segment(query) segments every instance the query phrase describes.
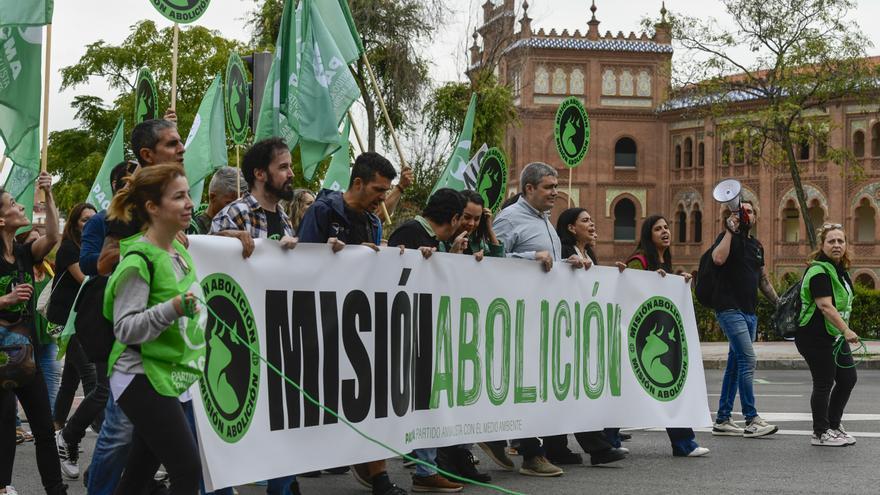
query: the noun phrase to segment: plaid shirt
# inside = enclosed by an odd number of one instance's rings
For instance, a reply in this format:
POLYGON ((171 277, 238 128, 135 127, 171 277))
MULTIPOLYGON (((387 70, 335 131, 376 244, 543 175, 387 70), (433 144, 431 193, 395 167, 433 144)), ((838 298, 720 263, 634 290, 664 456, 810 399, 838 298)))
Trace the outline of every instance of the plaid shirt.
MULTIPOLYGON (((214 217, 211 224, 210 233, 216 233, 229 230, 244 231, 248 232, 252 238, 268 238, 268 222, 265 210, 248 191, 243 197, 229 204, 214 217)), ((291 222, 281 207, 277 208, 284 230, 284 236, 294 236, 291 222)))

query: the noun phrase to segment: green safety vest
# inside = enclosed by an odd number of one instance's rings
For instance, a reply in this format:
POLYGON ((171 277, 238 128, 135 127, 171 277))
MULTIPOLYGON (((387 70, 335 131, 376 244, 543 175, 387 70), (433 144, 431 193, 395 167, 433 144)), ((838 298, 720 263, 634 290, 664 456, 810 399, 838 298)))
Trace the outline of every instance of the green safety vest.
MULTIPOLYGON (((201 377, 205 351, 205 339, 196 319, 182 317, 177 319, 154 340, 141 344, 139 349, 146 375, 152 386, 160 395, 174 397, 179 396, 201 377), (179 328, 182 321, 186 330, 179 328)), ((103 315, 112 321, 115 296, 121 274, 130 269, 136 269, 141 278, 149 282, 150 290, 147 308, 170 300, 188 291, 196 281, 193 261, 184 247, 177 240, 172 245, 190 269, 182 279, 178 282, 170 257, 167 252, 149 243, 136 240, 142 233, 122 241, 120 245, 121 261, 108 282, 104 298, 103 315), (132 251, 140 251, 154 265, 152 274, 145 260, 140 256, 125 256, 132 251)), ((116 340, 113 346, 108 362, 110 370, 127 346, 116 340)))
MULTIPOLYGON (((835 306, 844 321, 848 323, 852 311, 853 297, 852 288, 841 281, 833 264, 822 261, 813 261, 804 276, 800 291, 801 303, 801 310, 799 322, 799 326, 803 327, 807 325, 817 309, 817 306, 809 288, 810 281, 812 277, 823 272, 827 274, 831 280, 835 306)), ((840 335, 840 331, 830 323, 828 319, 824 319, 826 330, 833 337, 840 335)))

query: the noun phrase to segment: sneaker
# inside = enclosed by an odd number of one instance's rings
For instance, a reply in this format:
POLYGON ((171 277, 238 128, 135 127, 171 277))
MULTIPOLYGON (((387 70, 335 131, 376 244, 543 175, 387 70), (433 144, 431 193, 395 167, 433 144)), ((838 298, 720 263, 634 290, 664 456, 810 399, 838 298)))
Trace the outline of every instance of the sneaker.
POLYGON ((14 487, 12 486, 7 485, 5 488, 5 495, 18 495, 18 493, 14 487))
POLYGON ((530 459, 526 459, 525 458, 519 471, 522 475, 542 477, 555 477, 564 474, 564 470, 549 462, 544 456, 537 456, 530 459))
POLYGON ((491 475, 479 472, 476 468, 475 458, 469 449, 459 446, 454 447, 440 448, 437 452, 437 466, 442 470, 467 479, 485 483, 491 481, 491 475))
POLYGON ((450 481, 438 474, 425 477, 412 476, 412 492, 453 493, 463 491, 464 485, 450 481))
POLYGON ((843 447, 848 446, 847 441, 845 438, 835 435, 832 430, 829 429, 820 435, 813 434, 811 441, 811 445, 816 446, 843 447))
POLYGON ((687 457, 701 457, 706 455, 710 453, 710 449, 702 447, 697 447, 689 453, 688 452, 687 457))
POLYGON ((495 442, 486 442, 477 444, 487 455, 492 460, 503 469, 508 471, 512 471, 516 468, 514 463, 507 454, 506 447, 503 443, 495 442))
POLYGON ((55 437, 60 463, 62 473, 69 479, 77 479, 80 474, 78 463, 79 452, 78 445, 69 445, 64 439, 62 434, 63 430, 56 431, 55 437))
POLYGON ((754 438, 773 434, 778 431, 778 427, 768 423, 759 416, 749 419, 743 432, 743 437, 750 438, 754 438))
POLYGON ((744 429, 738 425, 732 420, 729 418, 722 422, 715 422, 711 433, 716 436, 743 436, 744 432, 744 429))
POLYGON ((856 444, 856 438, 849 434, 844 428, 842 424, 836 429, 830 429, 831 433, 840 438, 846 440, 847 445, 852 445, 856 444))

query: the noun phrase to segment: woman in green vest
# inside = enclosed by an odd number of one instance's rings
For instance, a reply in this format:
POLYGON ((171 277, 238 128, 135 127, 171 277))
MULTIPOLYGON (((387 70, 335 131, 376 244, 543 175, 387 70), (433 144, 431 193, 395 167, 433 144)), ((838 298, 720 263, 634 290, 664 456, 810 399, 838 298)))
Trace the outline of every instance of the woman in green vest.
POLYGON ((113 324, 116 340, 109 358, 110 386, 113 397, 134 426, 131 448, 126 467, 115 494, 138 493, 148 485, 160 463, 164 465, 170 477, 171 493, 192 495, 198 492, 201 472, 198 449, 187 422, 181 402, 191 400, 187 389, 202 376, 200 363, 204 360, 205 339, 195 320, 197 309, 191 289, 197 285, 193 262, 183 245, 174 238, 189 226, 194 206, 188 194, 189 188, 183 168, 176 163, 143 167, 131 177, 127 187, 116 193, 108 210, 108 218, 129 222, 133 217, 143 222, 146 230, 122 241, 120 245, 121 261, 109 280, 105 293, 103 313, 113 324))
POLYGON ((809 366, 813 381, 811 400, 814 433, 810 443, 815 446, 843 446, 856 444, 855 438, 848 434, 841 423, 843 412, 857 379, 856 371, 850 351, 849 343, 858 343, 859 337, 848 327, 853 301, 853 285, 847 270, 850 265, 845 232, 840 224, 825 224, 819 233, 820 248, 810 256, 809 267, 804 276, 801 288, 802 307, 795 342, 798 350, 809 366), (834 350, 836 345, 841 345, 841 351, 835 357, 834 350))

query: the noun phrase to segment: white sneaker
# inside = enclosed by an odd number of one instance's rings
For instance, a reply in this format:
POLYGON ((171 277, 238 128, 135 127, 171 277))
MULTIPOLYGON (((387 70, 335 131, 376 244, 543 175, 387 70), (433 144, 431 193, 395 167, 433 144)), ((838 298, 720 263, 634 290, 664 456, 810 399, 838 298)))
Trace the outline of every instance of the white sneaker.
POLYGON ((755 416, 747 424, 743 432, 743 437, 748 438, 755 438, 772 434, 778 432, 778 427, 768 423, 759 416, 755 416))
POLYGON ((743 436, 744 429, 738 425, 731 419, 728 419, 722 422, 715 422, 713 425, 712 434, 716 436, 743 436))
POLYGON ((846 441, 847 445, 856 445, 856 438, 849 434, 844 428, 842 424, 836 429, 829 430, 831 433, 840 438, 842 438, 846 441))
POLYGON ((697 447, 697 448, 690 452, 687 456, 688 457, 699 457, 704 456, 710 453, 710 449, 702 447, 697 447))
POLYGON ((5 488, 5 495, 18 495, 18 493, 14 487, 12 486, 7 485, 5 488))
POLYGON ((79 450, 77 445, 71 446, 63 439, 62 430, 58 430, 55 437, 60 463, 60 467, 63 474, 69 479, 77 479, 80 474, 78 464, 79 450))
POLYGON ((811 445, 816 446, 843 447, 848 446, 846 439, 835 435, 830 429, 818 436, 814 434, 811 439, 811 445))

